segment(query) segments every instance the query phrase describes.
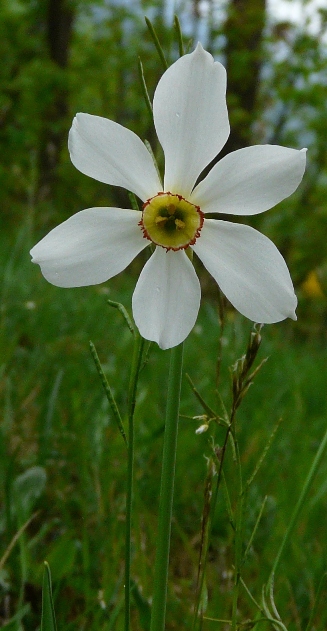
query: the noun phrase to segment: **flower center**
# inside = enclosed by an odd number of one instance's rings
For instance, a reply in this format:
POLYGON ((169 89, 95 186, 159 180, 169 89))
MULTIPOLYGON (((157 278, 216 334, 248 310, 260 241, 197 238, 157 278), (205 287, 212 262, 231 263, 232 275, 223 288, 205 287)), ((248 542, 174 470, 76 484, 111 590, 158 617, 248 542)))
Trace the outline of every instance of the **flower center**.
POLYGON ((150 240, 157 245, 164 247, 167 251, 185 249, 189 246, 194 244, 200 233, 204 220, 204 216, 199 207, 189 202, 180 195, 169 193, 159 193, 145 202, 143 206, 142 218, 139 224, 143 231, 144 237, 150 240))

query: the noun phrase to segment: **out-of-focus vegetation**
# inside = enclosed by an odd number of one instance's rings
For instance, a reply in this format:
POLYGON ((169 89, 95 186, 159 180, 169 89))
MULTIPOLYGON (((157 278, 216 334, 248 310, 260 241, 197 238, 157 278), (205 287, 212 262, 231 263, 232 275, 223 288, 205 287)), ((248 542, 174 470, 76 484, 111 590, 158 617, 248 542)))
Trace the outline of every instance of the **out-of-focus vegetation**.
MULTIPOLYGON (((51 566, 59 629, 122 630, 125 486, 125 447, 110 415, 88 348, 88 339, 93 339, 118 403, 125 406, 131 340, 118 315, 105 304, 107 296, 129 307, 138 263, 104 287, 64 290, 49 286, 29 262, 28 248, 60 221, 82 208, 105 205, 130 206, 125 192, 84 177, 70 164, 66 138, 74 113, 82 111, 112 118, 150 141, 160 163, 162 158, 143 97, 138 71, 139 55, 151 97, 162 70, 142 15, 151 17, 170 62, 179 56, 176 38, 169 19, 170 3, 75 0, 3 0, 0 9, 0 132, 1 266, 2 270, 0 350, 1 354, 0 519, 1 544, 0 561, 0 618, 4 628, 33 630, 40 624, 42 562, 46 557, 51 566), (11 549, 13 538, 32 515, 33 520, 11 549)), ((185 1, 179 10, 187 48, 201 37, 206 48, 227 66, 229 77, 228 99, 232 133, 224 152, 258 142, 308 148, 308 170, 299 191, 276 208, 250 221, 274 241, 286 257, 299 295, 298 322, 265 327, 262 356, 270 355, 240 413, 240 438, 245 476, 250 475, 276 421, 282 416, 284 420, 251 493, 252 513, 247 516, 248 533, 253 528, 263 497, 268 494, 267 507, 244 572, 257 600, 306 474, 326 426, 327 199, 326 88, 327 67, 326 12, 320 11, 320 24, 313 33, 306 24, 273 23, 262 0, 230 0, 225 12, 214 2, 185 1)), ((157 500, 166 386, 167 354, 152 347, 149 362, 142 372, 137 411, 135 490, 133 631, 148 630, 156 531, 157 500)), ((196 422, 181 419, 167 629, 190 629, 197 566, 206 463, 204 456, 210 453, 209 433, 195 435, 196 422)), ((277 604, 291 631, 304 630, 327 562, 326 531, 326 468, 323 464, 276 583, 277 604)), ((186 345, 185 370, 215 406, 214 378, 219 336, 215 288, 203 274, 204 297, 199 320, 186 345)), ((222 498, 216 514, 208 571, 209 618, 229 618, 226 605, 231 584, 231 544, 233 536, 222 498)), ((222 396, 228 401, 229 366, 243 353, 251 324, 231 312, 223 338, 222 396)), ((182 414, 189 417, 203 412, 184 381, 182 414)), ((317 631, 327 629, 326 589, 314 622, 317 631)), ((241 601, 243 619, 250 615, 251 604, 244 592, 241 601)), ((218 623, 204 622, 203 631, 223 628, 218 623)), ((233 476, 233 458, 229 458, 225 475, 233 476)))
MULTIPOLYGON (((129 307, 135 280, 126 273, 112 280, 109 286, 64 290, 48 285, 29 263, 27 252, 22 255, 28 237, 24 231, 2 256, 5 273, 2 298, 1 344, 2 348, 0 466, 1 490, 1 555, 5 554, 19 529, 33 516, 33 520, 0 567, 1 619, 5 628, 33 630, 39 627, 43 560, 49 561, 53 578, 55 606, 60 629, 123 630, 123 588, 126 455, 124 443, 110 412, 89 351, 89 339, 93 339, 118 404, 125 415, 132 336, 118 313, 107 305, 107 298, 119 300, 129 307)), ((258 601, 303 482, 326 429, 327 403, 325 390, 327 349, 315 335, 302 340, 301 323, 286 322, 263 329, 263 343, 259 358, 269 357, 249 392, 239 413, 239 436, 245 481, 252 473, 278 419, 284 418, 264 463, 251 488, 250 507, 245 520, 245 541, 249 540, 264 497, 268 496, 265 510, 242 575, 258 601)), ((136 415, 135 504, 132 577, 135 582, 132 612, 133 630, 147 631, 153 584, 153 566, 156 544, 157 506, 169 353, 152 346, 148 363, 141 373, 136 415)), ((212 428, 199 436, 194 433, 203 421, 186 418, 204 414, 184 377, 178 449, 167 629, 188 629, 191 625, 198 561, 207 459, 211 455, 212 428)), ((289 631, 304 629, 327 563, 326 533, 326 486, 327 466, 324 460, 276 579, 276 603, 289 631)), ((216 304, 204 299, 197 324, 185 345, 185 370, 213 408, 220 410, 215 391, 215 376, 219 331, 216 304)), ((232 573, 233 533, 222 494, 217 508, 208 562, 208 617, 228 619, 232 573)), ((244 352, 252 323, 230 312, 224 333, 220 394, 229 407, 230 367, 244 352)), ((315 620, 317 630, 323 631, 327 625, 324 588, 315 620)), ((240 593, 240 619, 253 615, 253 607, 245 592, 240 593)), ((235 480, 235 466, 230 452, 224 469, 228 480, 235 480)), ((204 622, 203 630, 219 629, 218 623, 204 622)), ((221 444, 224 435, 219 429, 214 440, 221 444)))

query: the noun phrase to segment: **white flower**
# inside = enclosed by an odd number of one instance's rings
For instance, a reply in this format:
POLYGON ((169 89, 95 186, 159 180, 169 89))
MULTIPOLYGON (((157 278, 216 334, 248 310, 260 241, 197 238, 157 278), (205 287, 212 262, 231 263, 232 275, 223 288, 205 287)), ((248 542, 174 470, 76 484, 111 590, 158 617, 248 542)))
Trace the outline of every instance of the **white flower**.
POLYGON ((253 215, 267 210, 294 192, 301 180, 305 169, 305 152, 278 146, 254 146, 233 152, 217 163, 200 183, 195 185, 200 174, 222 149, 229 135, 229 126, 226 102, 226 71, 199 43, 195 51, 180 58, 164 73, 157 86, 153 102, 154 124, 165 155, 165 172, 163 187, 151 156, 143 142, 132 132, 110 120, 81 113, 75 117, 69 137, 69 146, 72 162, 82 173, 108 184, 124 187, 138 196, 143 202, 143 211, 115 208, 91 208, 79 212, 53 230, 31 250, 32 260, 40 265, 44 277, 53 284, 62 287, 75 287, 102 283, 124 270, 139 252, 152 243, 156 244, 155 250, 145 265, 137 282, 132 301, 134 319, 142 337, 156 341, 163 350, 175 346, 185 339, 195 324, 200 304, 200 285, 193 265, 185 250, 190 247, 200 259, 234 307, 251 320, 262 323, 272 323, 290 317, 295 319, 296 298, 286 263, 272 242, 253 228, 219 219, 219 214, 253 215), (206 218, 207 213, 217 213, 217 219, 206 218))

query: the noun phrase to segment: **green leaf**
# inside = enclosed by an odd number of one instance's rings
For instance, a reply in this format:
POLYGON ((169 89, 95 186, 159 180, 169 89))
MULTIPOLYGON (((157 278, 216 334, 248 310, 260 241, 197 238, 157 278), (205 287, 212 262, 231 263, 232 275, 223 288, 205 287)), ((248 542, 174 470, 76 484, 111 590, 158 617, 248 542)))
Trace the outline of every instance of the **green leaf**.
POLYGON ((154 27, 151 22, 147 17, 145 17, 145 21, 149 30, 151 36, 157 50, 158 54, 163 66, 164 70, 168 70, 168 64, 166 60, 164 52, 159 40, 159 39, 154 28, 154 27))
POLYGON ((40 631, 57 631, 56 621, 55 616, 52 594, 51 577, 50 568, 47 562, 45 562, 44 574, 43 578, 42 601, 42 609, 41 626, 40 631))
POLYGON ((138 610, 140 623, 141 626, 144 631, 149 631, 150 627, 151 615, 151 608, 149 602, 145 599, 136 582, 132 580, 131 582, 132 592, 135 604, 138 610))
POLYGON ((17 477, 13 483, 14 503, 13 510, 14 510, 21 515, 21 521, 26 520, 29 516, 34 507, 37 500, 41 496, 45 489, 47 478, 46 472, 44 468, 39 466, 32 466, 17 477))
POLYGON ((92 356, 97 370, 107 397, 108 402, 119 430, 123 438, 127 447, 127 439, 124 427, 120 413, 109 384, 104 373, 96 350, 94 345, 91 340, 89 343, 92 356))
POLYGON ((174 18, 174 25, 177 36, 178 43, 179 49, 179 53, 180 57, 184 55, 185 54, 183 41, 183 37, 179 20, 177 15, 175 15, 174 18))
POLYGON ((134 336, 135 334, 135 329, 131 319, 125 307, 120 303, 113 301, 109 300, 107 301, 109 305, 115 308, 120 312, 124 319, 129 329, 134 336))

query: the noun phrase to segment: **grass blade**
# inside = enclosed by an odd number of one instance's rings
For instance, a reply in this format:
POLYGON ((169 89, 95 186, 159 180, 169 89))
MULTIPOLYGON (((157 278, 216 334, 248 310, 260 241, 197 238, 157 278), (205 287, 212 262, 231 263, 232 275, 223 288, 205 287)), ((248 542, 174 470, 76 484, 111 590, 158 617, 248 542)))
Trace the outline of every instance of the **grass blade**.
POLYGON ((145 16, 145 21, 146 23, 158 53, 160 59, 162 63, 164 70, 168 70, 168 64, 166 58, 155 30, 150 20, 146 17, 145 16))
POLYGON ((184 49, 183 38, 180 23, 177 15, 175 15, 174 18, 174 25, 177 37, 179 49, 179 54, 181 58, 185 53, 184 49))
POLYGON ((140 81, 141 81, 141 85, 144 98, 148 111, 151 117, 151 121, 153 118, 153 112, 151 100, 148 91, 146 84, 144 73, 143 66, 141 59, 139 57, 138 65, 140 81))
POLYGON ((47 562, 45 562, 44 565, 43 587, 42 592, 42 611, 41 624, 40 631, 57 631, 55 615, 52 594, 51 575, 50 568, 47 562))
POLYGON ((309 631, 313 628, 313 624, 314 618, 316 614, 322 591, 325 587, 327 583, 327 572, 325 572, 322 577, 319 584, 316 596, 309 620, 307 625, 305 631, 309 631))
POLYGON ((92 356, 97 370, 99 375, 109 403, 114 418, 117 424, 119 430, 123 438, 126 445, 127 445, 127 439, 123 424, 119 410, 112 393, 111 389, 104 373, 96 350, 94 345, 91 340, 89 343, 92 356))
POLYGON ((268 580, 266 590, 267 588, 267 593, 270 593, 270 588, 273 583, 276 570, 279 564, 286 545, 289 540, 301 510, 305 502, 315 475, 318 469, 326 448, 327 446, 327 431, 326 431, 309 471, 309 472, 303 486, 301 494, 295 507, 288 526, 275 559, 275 561, 268 580))
POLYGON ((131 319, 125 307, 120 303, 113 301, 109 300, 107 301, 109 305, 115 308, 120 312, 124 319, 129 329, 133 335, 134 337, 135 333, 135 329, 131 319))

